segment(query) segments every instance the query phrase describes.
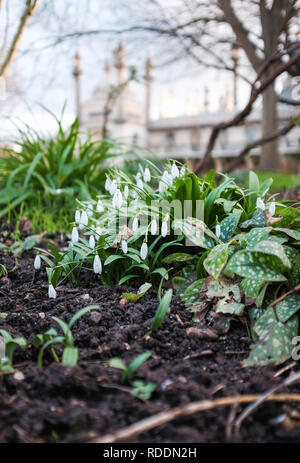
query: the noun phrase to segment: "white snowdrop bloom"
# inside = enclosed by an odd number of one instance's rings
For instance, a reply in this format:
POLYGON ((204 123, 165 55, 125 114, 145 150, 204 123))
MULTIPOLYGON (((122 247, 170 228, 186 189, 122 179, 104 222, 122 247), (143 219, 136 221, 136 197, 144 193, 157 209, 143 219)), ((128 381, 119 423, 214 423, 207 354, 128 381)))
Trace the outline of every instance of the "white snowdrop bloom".
POLYGON ((261 208, 259 209, 265 210, 265 205, 262 199, 261 198, 257 198, 256 203, 256 208, 261 208))
POLYGON ((136 232, 137 228, 138 230, 139 224, 137 217, 136 216, 133 220, 132 227, 132 231, 135 232, 136 232))
POLYGON ((124 195, 125 199, 127 199, 129 194, 129 190, 127 185, 125 185, 124 191, 124 195))
POLYGON ((56 291, 52 284, 50 284, 48 288, 48 297, 51 298, 56 299, 56 291))
POLYGON ((102 272, 102 265, 99 255, 96 255, 93 262, 93 269, 95 274, 101 274, 102 272))
POLYGON ((148 247, 146 242, 143 242, 142 247, 141 245, 140 256, 143 261, 147 256, 148 251, 148 247))
POLYGON ((86 211, 82 211, 80 223, 84 226, 87 226, 88 224, 88 216, 86 211))
POLYGON ((138 172, 135 177, 136 179, 137 182, 141 177, 141 172, 138 172))
POLYGON ((137 186, 139 189, 143 189, 143 181, 139 178, 137 182, 137 186))
POLYGON ((89 239, 89 244, 90 248, 94 249, 95 247, 95 239, 93 235, 91 235, 89 239))
POLYGON ((221 229, 219 224, 216 225, 216 228, 215 232, 217 233, 215 233, 218 239, 219 238, 220 238, 221 233, 221 229))
POLYGON ((97 203, 96 210, 96 212, 100 213, 104 212, 104 207, 102 201, 99 199, 97 203))
POLYGON ((118 209, 120 209, 122 207, 123 199, 121 191, 118 189, 116 189, 116 190, 113 197, 113 205, 118 209))
POLYGON ((150 182, 151 178, 151 174, 149 168, 147 167, 146 166, 143 177, 145 182, 150 182))
POLYGON ((186 169, 184 165, 183 165, 180 170, 180 176, 183 177, 185 175, 186 171, 186 169))
POLYGON ((79 239, 79 236, 78 231, 76 227, 73 227, 72 232, 71 239, 73 243, 77 243, 79 239))
POLYGON ((39 270, 41 267, 41 259, 39 255, 36 255, 34 262, 34 268, 35 270, 39 270))
POLYGON ((122 250, 124 254, 127 254, 128 250, 128 248, 126 240, 123 239, 121 243, 122 250))
POLYGON ((110 187, 109 191, 111 195, 115 195, 114 194, 117 188, 117 184, 116 184, 115 180, 113 180, 110 185, 110 187))
POLYGON ((174 163, 172 166, 171 173, 172 179, 176 179, 174 178, 179 177, 179 170, 176 164, 174 163))
POLYGON ((89 208, 88 210, 87 208, 87 213, 88 217, 92 217, 93 215, 93 211, 89 208))
POLYGON ((167 234, 168 230, 168 226, 167 221, 164 220, 162 223, 161 229, 161 233, 162 237, 165 237, 167 234))
POLYGON ((97 226, 95 230, 96 234, 96 235, 95 237, 97 241, 100 237, 102 232, 102 231, 100 226, 97 226))
POLYGON ((162 194, 164 191, 166 187, 164 183, 163 182, 159 182, 158 189, 159 189, 159 193, 162 194))
POLYGON ((152 235, 156 235, 157 233, 158 228, 157 223, 157 222, 154 218, 151 222, 151 233, 152 235))
POLYGON ((275 213, 275 211, 276 207, 275 202, 271 202, 269 206, 269 212, 272 217, 275 213))
POLYGON ((79 224, 80 223, 81 215, 80 211, 78 210, 76 210, 75 215, 75 222, 79 224))
POLYGON ((111 181, 109 177, 106 177, 105 185, 105 189, 106 191, 110 191, 111 181))

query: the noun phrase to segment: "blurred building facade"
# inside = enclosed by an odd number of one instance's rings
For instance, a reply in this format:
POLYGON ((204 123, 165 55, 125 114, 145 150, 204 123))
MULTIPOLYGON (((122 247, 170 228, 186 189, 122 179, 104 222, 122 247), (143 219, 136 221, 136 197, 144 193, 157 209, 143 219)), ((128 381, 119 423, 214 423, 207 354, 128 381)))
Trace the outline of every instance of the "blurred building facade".
MULTIPOLYGON (((103 136, 103 128, 106 124, 106 135, 130 143, 149 148, 155 157, 168 159, 168 158, 193 161, 202 157, 211 132, 211 128, 217 123, 231 119, 237 111, 236 93, 227 88, 219 103, 219 111, 210 112, 209 89, 204 88, 202 110, 197 113, 176 117, 166 117, 166 112, 162 111, 160 117, 152 121, 150 117, 153 78, 151 61, 147 60, 145 64, 145 72, 143 77, 144 93, 144 101, 140 101, 134 88, 135 83, 129 80, 129 69, 126 63, 124 46, 120 45, 114 54, 113 62, 106 66, 104 79, 94 90, 90 99, 82 104, 80 108, 80 119, 81 127, 92 132, 97 137, 103 136), (112 92, 116 92, 118 88, 122 88, 114 102, 109 106, 108 102, 112 92)), ((216 170, 220 170, 249 143, 261 137, 261 111, 259 107, 252 111, 243 124, 227 129, 220 134, 212 154, 216 170)), ((284 167, 293 172, 299 172, 300 160, 299 144, 300 134, 300 128, 296 127, 285 136, 280 138, 279 147, 284 167)), ((279 128, 284 126, 296 112, 295 106, 278 103, 279 128)), ((248 168, 253 168, 257 162, 260 152, 260 148, 254 148, 246 158, 246 164, 248 168)), ((282 94, 286 100, 291 99, 291 82, 287 79, 282 94)), ((166 95, 161 107, 168 103, 166 95)), ((77 85, 76 95, 79 90, 77 85)))

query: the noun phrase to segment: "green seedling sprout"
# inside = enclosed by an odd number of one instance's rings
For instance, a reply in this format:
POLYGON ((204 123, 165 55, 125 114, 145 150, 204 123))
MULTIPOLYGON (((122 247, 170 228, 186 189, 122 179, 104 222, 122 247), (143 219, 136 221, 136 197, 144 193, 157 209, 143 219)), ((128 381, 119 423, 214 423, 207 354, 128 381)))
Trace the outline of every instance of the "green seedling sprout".
POLYGON ((34 340, 34 344, 36 347, 42 345, 38 358, 38 364, 41 369, 42 367, 43 357, 45 350, 49 347, 52 355, 57 362, 60 362, 52 344, 60 343, 64 345, 64 349, 61 363, 65 366, 69 366, 73 367, 77 364, 78 356, 78 348, 75 347, 71 329, 75 322, 84 315, 92 310, 100 309, 98 305, 91 305, 79 310, 71 319, 68 324, 57 317, 52 317, 59 325, 63 332, 63 336, 59 336, 54 328, 50 329, 43 334, 37 335, 34 340))
POLYGON ((146 382, 137 380, 133 382, 133 388, 131 392, 132 395, 141 399, 145 400, 149 400, 157 387, 157 385, 156 384, 151 382, 147 383, 146 382))
POLYGON ((161 300, 157 309, 156 312, 151 328, 151 332, 153 333, 155 331, 160 327, 163 322, 171 302, 173 291, 172 289, 169 289, 165 294, 161 300))
POLYGON ((148 290, 152 287, 152 284, 148 283, 143 283, 145 284, 141 285, 137 293, 123 293, 122 296, 125 299, 130 302, 134 302, 135 303, 145 295, 148 290))
POLYGON ((5 346, 5 356, 1 359, 0 357, 0 371, 3 372, 9 371, 13 371, 13 364, 12 366, 13 359, 13 355, 15 350, 18 346, 23 348, 26 347, 26 341, 25 339, 20 337, 16 338, 14 338, 5 330, 1 329, 0 331, 0 335, 2 336, 5 346))
POLYGON ((131 378, 134 372, 151 356, 151 352, 148 351, 138 356, 132 361, 130 363, 128 366, 119 358, 114 358, 109 361, 109 365, 110 367, 119 369, 123 371, 122 377, 121 378, 121 382, 123 383, 131 378))

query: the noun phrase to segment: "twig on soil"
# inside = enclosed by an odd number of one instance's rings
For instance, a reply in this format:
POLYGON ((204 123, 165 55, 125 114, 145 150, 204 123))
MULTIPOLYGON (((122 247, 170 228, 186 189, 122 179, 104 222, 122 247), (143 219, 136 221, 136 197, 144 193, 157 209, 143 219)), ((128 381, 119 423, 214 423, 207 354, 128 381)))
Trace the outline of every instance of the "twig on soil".
POLYGON ((227 421, 226 428, 226 433, 225 431, 226 436, 226 440, 230 440, 232 436, 232 434, 234 423, 237 414, 239 403, 237 399, 233 404, 230 411, 227 421))
MULTIPOLYGON (((182 407, 177 407, 166 412, 162 412, 142 420, 134 424, 120 430, 113 434, 107 434, 101 437, 88 441, 92 443, 113 443, 129 439, 167 423, 181 416, 187 416, 199 412, 213 409, 222 406, 226 406, 238 403, 250 403, 256 401, 262 397, 258 394, 220 398, 213 400, 207 400, 192 402, 182 407)), ((286 402, 300 402, 300 394, 271 394, 264 399, 265 401, 286 402)))
POLYGON ((285 372, 296 366, 296 362, 292 362, 292 363, 284 367, 279 370, 274 374, 274 378, 279 376, 285 372))
POLYGON ((281 296, 275 300, 270 304, 269 304, 268 308, 272 307, 278 303, 279 302, 280 302, 288 296, 300 289, 300 284, 294 288, 281 296))
POLYGON ((281 388, 292 384, 299 380, 300 380, 300 372, 291 375, 287 378, 281 383, 279 385, 275 386, 268 391, 261 395, 259 397, 255 402, 250 405, 241 413, 236 421, 234 426, 235 428, 235 432, 239 432, 240 427, 243 421, 256 409, 264 402, 270 399, 268 398, 273 396, 274 392, 281 388))

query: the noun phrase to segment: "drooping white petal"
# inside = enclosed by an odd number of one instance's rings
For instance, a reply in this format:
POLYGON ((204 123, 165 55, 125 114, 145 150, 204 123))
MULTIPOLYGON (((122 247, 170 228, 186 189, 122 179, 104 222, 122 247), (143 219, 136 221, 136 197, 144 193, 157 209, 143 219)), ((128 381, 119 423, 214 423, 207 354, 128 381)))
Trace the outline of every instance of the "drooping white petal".
POLYGON ((50 284, 48 288, 48 297, 51 298, 56 299, 56 291, 52 284, 50 284))
POLYGON ((113 205, 118 209, 120 209, 122 207, 123 199, 121 191, 118 189, 116 189, 116 190, 113 197, 113 205))
POLYGON ((141 177, 141 172, 138 172, 135 177, 136 179, 137 182, 141 177))
POLYGON ((93 262, 93 269, 95 274, 101 274, 102 272, 102 265, 99 255, 96 255, 93 262))
POLYGON ((143 189, 143 185, 144 187, 143 182, 140 178, 139 178, 137 182, 137 186, 139 189, 143 189))
POLYGON ((102 201, 99 199, 97 203, 96 210, 96 212, 100 213, 104 212, 104 207, 102 201))
POLYGON ((81 215, 80 211, 78 210, 76 210, 75 215, 75 222, 79 224, 80 223, 81 215))
POLYGON ((34 262, 34 268, 35 270, 39 270, 41 267, 41 259, 39 255, 36 255, 34 262))
POLYGON ((132 227, 132 231, 135 232, 136 232, 137 228, 138 230, 139 223, 137 218, 136 216, 133 220, 132 227))
POLYGON ((184 165, 183 165, 180 170, 180 176, 183 177, 185 175, 186 169, 184 165))
POLYGON ((174 163, 172 166, 171 173, 172 179, 176 179, 174 178, 179 177, 179 170, 176 164, 174 163))
POLYGON ((117 188, 117 186, 115 180, 113 180, 110 185, 110 187, 109 191, 112 196, 115 192, 117 188))
POLYGON ((126 240, 123 239, 121 243, 122 250, 124 254, 127 254, 128 250, 128 248, 126 240))
POLYGON ((105 186, 105 190, 108 191, 110 190, 111 182, 110 178, 108 177, 106 177, 105 186))
POLYGON ((216 227, 215 233, 218 239, 219 238, 220 238, 221 233, 221 229, 219 224, 217 224, 216 227))
POLYGON ((159 193, 162 194, 164 191, 166 187, 164 183, 163 182, 159 182, 158 189, 159 189, 159 193))
POLYGON ((96 233, 95 237, 97 241, 99 239, 102 233, 102 230, 100 226, 97 226, 95 231, 96 233))
POLYGON ((89 239, 89 244, 90 248, 94 249, 95 247, 95 239, 93 235, 91 235, 89 239))
POLYGON ((157 233, 158 228, 157 223, 157 222, 154 218, 151 222, 151 233, 152 235, 156 235, 157 233))
POLYGON ((129 190, 127 185, 125 185, 124 191, 124 195, 125 199, 127 199, 129 194, 129 190))
POLYGON ((168 225, 166 221, 164 220, 162 223, 161 229, 161 233, 162 237, 165 237, 167 235, 168 229, 168 225))
POLYGON ((261 198, 257 198, 256 203, 256 208, 261 208, 259 209, 265 210, 265 205, 262 199, 261 198))
POLYGON ((93 215, 93 211, 90 207, 89 209, 88 207, 87 212, 88 217, 92 217, 93 215))
POLYGON ((147 167, 146 166, 143 177, 145 182, 150 182, 151 178, 151 174, 149 168, 147 167))
POLYGON ((72 231, 72 235, 71 238, 73 243, 77 243, 79 239, 79 236, 78 231, 76 227, 73 227, 72 231))
POLYGON ((143 242, 142 247, 141 245, 140 256, 142 260, 145 260, 146 259, 148 251, 148 247, 146 242, 143 242))
POLYGON ((271 202, 269 206, 269 212, 272 217, 275 213, 275 211, 276 207, 275 202, 271 202))
POLYGON ((88 224, 88 216, 86 211, 82 211, 80 223, 84 226, 87 226, 88 224))

